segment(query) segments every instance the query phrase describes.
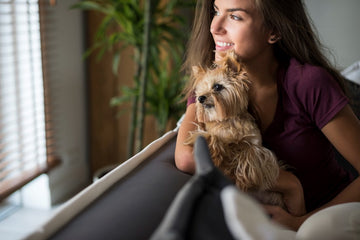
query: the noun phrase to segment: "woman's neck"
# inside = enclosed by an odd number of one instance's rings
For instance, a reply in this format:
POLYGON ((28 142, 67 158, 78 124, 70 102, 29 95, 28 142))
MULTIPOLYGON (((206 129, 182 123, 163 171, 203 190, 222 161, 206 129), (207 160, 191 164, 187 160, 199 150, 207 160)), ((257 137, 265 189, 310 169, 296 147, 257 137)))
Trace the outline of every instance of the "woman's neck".
POLYGON ((245 64, 245 68, 248 74, 249 79, 252 84, 249 93, 249 97, 253 110, 260 125, 259 127, 263 130, 267 129, 273 120, 275 115, 278 98, 277 86, 277 82, 278 72, 280 64, 273 58, 272 60, 264 61, 258 61, 251 64, 245 64))
POLYGON ((272 86, 277 83, 277 77, 279 68, 279 64, 277 60, 273 57, 274 58, 268 58, 261 61, 254 61, 250 63, 245 63, 245 68, 248 74, 248 76, 254 88, 261 87, 272 86))

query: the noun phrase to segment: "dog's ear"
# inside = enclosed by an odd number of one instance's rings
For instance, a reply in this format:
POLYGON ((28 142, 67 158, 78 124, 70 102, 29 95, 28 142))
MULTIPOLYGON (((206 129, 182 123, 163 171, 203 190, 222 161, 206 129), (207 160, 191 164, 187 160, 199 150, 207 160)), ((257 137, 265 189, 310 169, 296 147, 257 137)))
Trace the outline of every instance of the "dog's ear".
POLYGON ((215 51, 215 63, 217 62, 221 62, 226 56, 227 54, 226 50, 225 52, 223 51, 219 51, 215 50, 214 53, 215 51))
POLYGON ((235 52, 236 51, 228 51, 225 58, 225 65, 227 69, 236 73, 240 73, 242 70, 242 66, 240 62, 240 60, 238 56, 235 52))
POLYGON ((221 56, 219 52, 219 54, 221 57, 217 62, 216 60, 216 65, 221 68, 225 70, 227 71, 225 72, 233 73, 237 74, 243 71, 243 68, 240 60, 238 55, 236 54, 234 50, 231 50, 224 53, 222 51, 221 56))
POLYGON ((193 75, 196 77, 200 75, 203 75, 205 72, 204 68, 203 68, 200 66, 193 66, 192 69, 193 75))
POLYGON ((195 92, 196 87, 201 79, 203 79, 204 75, 206 74, 206 70, 203 67, 199 66, 193 66, 192 69, 192 76, 194 80, 193 83, 192 87, 195 92))

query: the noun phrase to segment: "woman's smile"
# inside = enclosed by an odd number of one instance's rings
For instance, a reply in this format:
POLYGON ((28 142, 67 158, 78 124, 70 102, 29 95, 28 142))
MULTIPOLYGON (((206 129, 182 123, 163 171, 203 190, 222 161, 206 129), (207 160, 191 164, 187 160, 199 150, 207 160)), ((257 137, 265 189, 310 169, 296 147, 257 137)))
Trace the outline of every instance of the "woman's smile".
POLYGON ((218 51, 223 51, 228 50, 234 46, 234 43, 221 41, 215 41, 216 49, 218 51))
POLYGON ((213 5, 214 13, 210 28, 211 33, 216 47, 216 51, 225 51, 233 49, 240 58, 244 61, 255 60, 260 55, 264 55, 264 52, 272 49, 268 41, 271 31, 264 28, 263 22, 259 14, 255 9, 253 2, 250 0, 215 0, 213 5))

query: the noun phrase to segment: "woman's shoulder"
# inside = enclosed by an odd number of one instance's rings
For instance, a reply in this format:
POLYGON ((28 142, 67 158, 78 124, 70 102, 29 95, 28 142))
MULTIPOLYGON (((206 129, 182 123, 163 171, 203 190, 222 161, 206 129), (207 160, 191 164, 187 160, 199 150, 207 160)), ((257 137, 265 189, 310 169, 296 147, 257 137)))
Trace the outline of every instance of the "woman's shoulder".
POLYGON ((295 59, 291 59, 282 81, 283 88, 289 95, 294 97, 303 102, 306 101, 314 101, 318 98, 327 95, 333 96, 337 95, 339 96, 344 94, 340 86, 333 76, 324 68, 319 66, 315 66, 310 64, 303 64, 295 59))
POLYGON ((331 116, 347 103, 348 99, 335 79, 327 70, 321 67, 308 64, 302 64, 295 59, 291 59, 285 75, 283 78, 283 92, 287 95, 287 99, 294 103, 309 114, 314 120, 318 122, 319 126, 323 126, 325 117, 331 116))
POLYGON ((300 63, 297 59, 292 58, 289 63, 284 80, 284 86, 288 88, 292 88, 296 91, 303 91, 307 92, 308 90, 322 88, 326 88, 330 84, 336 84, 336 81, 328 71, 322 67, 309 64, 305 63, 305 64, 300 63))

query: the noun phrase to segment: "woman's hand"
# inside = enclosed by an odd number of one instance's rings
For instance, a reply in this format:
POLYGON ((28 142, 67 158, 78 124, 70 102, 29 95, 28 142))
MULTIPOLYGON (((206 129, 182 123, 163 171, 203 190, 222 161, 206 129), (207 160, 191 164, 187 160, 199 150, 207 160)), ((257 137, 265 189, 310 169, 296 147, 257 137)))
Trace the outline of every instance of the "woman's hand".
POLYGON ((306 216, 294 216, 287 212, 285 210, 278 206, 266 205, 264 205, 264 207, 267 212, 271 217, 272 220, 292 230, 297 231, 306 218, 306 216))
POLYGON ((306 212, 305 202, 304 198, 303 189, 301 184, 297 177, 289 171, 281 170, 279 175, 277 184, 274 188, 273 190, 276 191, 280 192, 283 194, 283 198, 288 211, 291 215, 296 216, 303 216, 306 212))

